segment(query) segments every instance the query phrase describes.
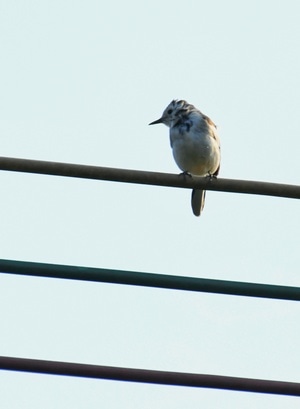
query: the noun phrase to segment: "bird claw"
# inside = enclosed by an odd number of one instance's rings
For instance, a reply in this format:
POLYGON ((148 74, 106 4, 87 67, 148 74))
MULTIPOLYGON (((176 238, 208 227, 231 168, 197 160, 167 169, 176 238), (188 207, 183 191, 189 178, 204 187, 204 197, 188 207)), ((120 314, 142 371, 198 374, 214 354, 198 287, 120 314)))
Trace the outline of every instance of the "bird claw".
POLYGON ((192 176, 192 174, 186 171, 183 172, 179 174, 179 176, 183 176, 185 179, 187 176, 191 178, 192 176))
POLYGON ((213 174, 212 175, 209 171, 209 173, 206 177, 210 179, 208 180, 212 180, 217 179, 217 175, 213 174))

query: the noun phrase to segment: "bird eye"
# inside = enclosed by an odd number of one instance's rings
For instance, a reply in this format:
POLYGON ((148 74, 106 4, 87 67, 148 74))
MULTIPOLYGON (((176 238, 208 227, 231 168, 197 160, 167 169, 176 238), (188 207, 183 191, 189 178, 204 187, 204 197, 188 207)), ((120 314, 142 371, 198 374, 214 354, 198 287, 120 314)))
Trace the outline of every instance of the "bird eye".
POLYGON ((173 110, 171 109, 170 108, 167 112, 167 114, 170 114, 168 115, 172 114, 173 110))

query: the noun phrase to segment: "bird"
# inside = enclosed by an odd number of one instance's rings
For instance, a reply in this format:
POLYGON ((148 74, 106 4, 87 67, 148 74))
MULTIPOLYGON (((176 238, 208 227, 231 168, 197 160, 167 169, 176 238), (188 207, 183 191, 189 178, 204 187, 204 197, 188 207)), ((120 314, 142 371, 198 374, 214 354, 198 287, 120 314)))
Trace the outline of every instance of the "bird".
MULTIPOLYGON (((184 175, 199 176, 217 177, 220 167, 221 154, 220 153, 220 140, 217 132, 217 128, 213 121, 199 110, 193 105, 184 100, 174 99, 164 110, 162 116, 148 125, 160 124, 161 123, 169 127, 170 144, 172 149, 174 159, 178 167, 182 170, 184 175)), ((193 189, 191 199, 192 210, 195 216, 200 216, 204 207, 206 190, 193 189)))

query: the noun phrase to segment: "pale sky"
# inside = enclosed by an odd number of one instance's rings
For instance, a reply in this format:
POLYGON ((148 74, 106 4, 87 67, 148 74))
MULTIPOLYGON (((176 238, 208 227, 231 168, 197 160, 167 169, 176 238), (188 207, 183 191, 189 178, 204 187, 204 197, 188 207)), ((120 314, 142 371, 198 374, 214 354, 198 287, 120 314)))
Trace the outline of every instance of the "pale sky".
MULTIPOLYGON (((14 0, 0 3, 1 98, 0 109, 1 156, 24 158, 173 173, 180 173, 173 159, 165 126, 148 127, 148 123, 158 118, 172 98, 186 99, 206 114, 218 125, 222 150, 220 178, 246 179, 299 185, 300 29, 299 25, 300 5, 298 0, 206 1, 141 1, 14 0)), ((0 172, 2 193, 1 212, 0 258, 241 281, 300 286, 299 251, 299 200, 215 192, 208 192, 204 211, 200 218, 194 217, 190 207, 190 194, 188 190, 5 172, 0 172)), ((16 276, 2 274, 0 278, 0 355, 94 364, 300 382, 300 307, 298 303, 250 298, 16 276)), ((299 398, 202 389, 149 385, 0 371, 0 407, 4 409, 155 408, 264 409, 299 408, 299 398)))

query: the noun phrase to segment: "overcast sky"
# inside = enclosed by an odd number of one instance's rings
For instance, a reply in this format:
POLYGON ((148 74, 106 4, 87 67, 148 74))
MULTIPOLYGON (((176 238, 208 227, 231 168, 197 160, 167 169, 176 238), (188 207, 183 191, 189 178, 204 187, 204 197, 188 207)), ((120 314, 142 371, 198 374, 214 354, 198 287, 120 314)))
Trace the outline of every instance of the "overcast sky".
MULTIPOLYGON (((167 127, 160 125, 149 127, 148 123, 158 118, 172 98, 186 99, 210 117, 218 126, 222 149, 222 163, 219 177, 299 184, 300 29, 299 24, 300 4, 297 0, 207 1, 139 1, 16 0, 0 2, 0 90, 1 156, 66 162, 131 169, 179 173, 171 152, 167 127)), ((189 190, 4 172, 0 172, 1 196, 0 258, 263 283, 300 286, 299 251, 299 204, 298 200, 208 191, 204 211, 199 219, 192 215, 189 190)), ((295 302, 253 299, 249 298, 17 276, 0 274, 0 355, 95 364, 300 382, 300 306, 295 302)), ((266 409, 299 408, 299 398, 70 378, 0 371, 0 405, 2 409, 153 408, 266 409)))

